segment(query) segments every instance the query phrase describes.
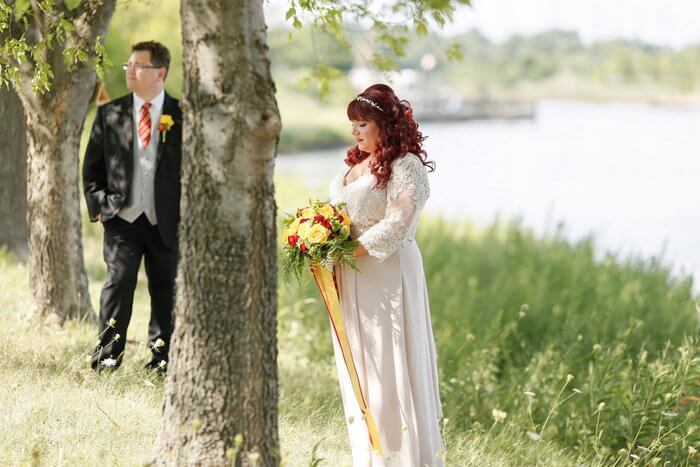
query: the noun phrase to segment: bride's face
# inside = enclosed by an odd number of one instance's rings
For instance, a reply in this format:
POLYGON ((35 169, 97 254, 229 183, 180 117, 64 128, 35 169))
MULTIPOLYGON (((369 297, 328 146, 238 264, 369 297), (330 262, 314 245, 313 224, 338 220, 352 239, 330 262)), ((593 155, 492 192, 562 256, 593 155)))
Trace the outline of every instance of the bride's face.
POLYGON ((376 149, 379 138, 379 128, 375 122, 370 120, 352 120, 352 134, 356 139, 358 148, 362 151, 371 153, 376 149))

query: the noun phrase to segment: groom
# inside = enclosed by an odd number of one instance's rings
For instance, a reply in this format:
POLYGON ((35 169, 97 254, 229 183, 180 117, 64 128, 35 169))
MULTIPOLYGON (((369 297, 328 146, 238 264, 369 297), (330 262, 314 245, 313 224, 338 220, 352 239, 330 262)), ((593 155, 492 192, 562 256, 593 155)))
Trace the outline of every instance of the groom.
POLYGON ((128 62, 123 65, 127 87, 132 93, 107 103, 98 109, 87 148, 83 168, 84 191, 91 221, 100 221, 104 228, 104 260, 107 264, 108 278, 101 292, 99 343, 92 357, 92 368, 96 371, 106 368, 117 368, 122 360, 140 263, 143 256, 151 301, 151 313, 149 325, 149 346, 153 356, 146 368, 162 371, 166 368, 173 321, 174 288, 178 256, 177 229, 179 219, 181 148, 181 113, 177 101, 164 92, 164 81, 168 73, 170 58, 169 50, 161 43, 149 41, 134 44, 128 62))

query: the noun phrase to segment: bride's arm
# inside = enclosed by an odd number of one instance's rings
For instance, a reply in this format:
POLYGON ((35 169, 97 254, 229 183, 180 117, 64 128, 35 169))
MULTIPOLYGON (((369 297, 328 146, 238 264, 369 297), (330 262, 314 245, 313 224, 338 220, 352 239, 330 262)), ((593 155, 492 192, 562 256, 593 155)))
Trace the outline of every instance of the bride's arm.
POLYGON ((385 217, 362 234, 357 240, 361 244, 355 251, 357 256, 369 255, 375 257, 381 262, 388 258, 403 242, 409 234, 412 226, 424 205, 429 195, 429 188, 426 171, 418 156, 409 154, 393 164, 391 177, 387 185, 387 205, 385 217))

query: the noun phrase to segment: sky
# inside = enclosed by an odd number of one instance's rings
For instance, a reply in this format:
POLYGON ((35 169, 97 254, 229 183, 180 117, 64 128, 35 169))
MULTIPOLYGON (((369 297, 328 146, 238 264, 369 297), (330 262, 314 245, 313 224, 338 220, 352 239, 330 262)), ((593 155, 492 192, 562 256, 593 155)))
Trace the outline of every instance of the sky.
MULTIPOLYGON (((532 34, 545 30, 556 28, 577 31, 585 42, 591 42, 616 38, 637 39, 650 43, 678 48, 700 42, 700 0, 472 0, 472 7, 461 7, 455 16, 454 24, 444 29, 447 33, 458 33, 475 27, 492 40, 502 40, 514 34, 532 34)), ((271 0, 266 7, 266 14, 269 24, 278 25, 284 18, 284 7, 289 1, 271 0)))

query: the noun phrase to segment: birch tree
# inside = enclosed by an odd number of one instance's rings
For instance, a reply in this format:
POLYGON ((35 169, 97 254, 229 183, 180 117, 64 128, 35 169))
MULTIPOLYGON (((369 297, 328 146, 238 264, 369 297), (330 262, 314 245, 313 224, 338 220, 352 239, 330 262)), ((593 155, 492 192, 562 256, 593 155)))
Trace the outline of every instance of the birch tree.
POLYGON ((102 73, 105 57, 100 38, 105 34, 115 8, 115 0, 84 0, 78 3, 61 0, 43 0, 21 1, 0 0, 0 85, 12 85, 20 99, 25 114, 27 151, 27 215, 30 285, 34 297, 33 315, 61 325, 66 318, 80 318, 92 314, 84 263, 79 203, 80 195, 78 167, 80 138, 96 79, 96 71, 102 73))

